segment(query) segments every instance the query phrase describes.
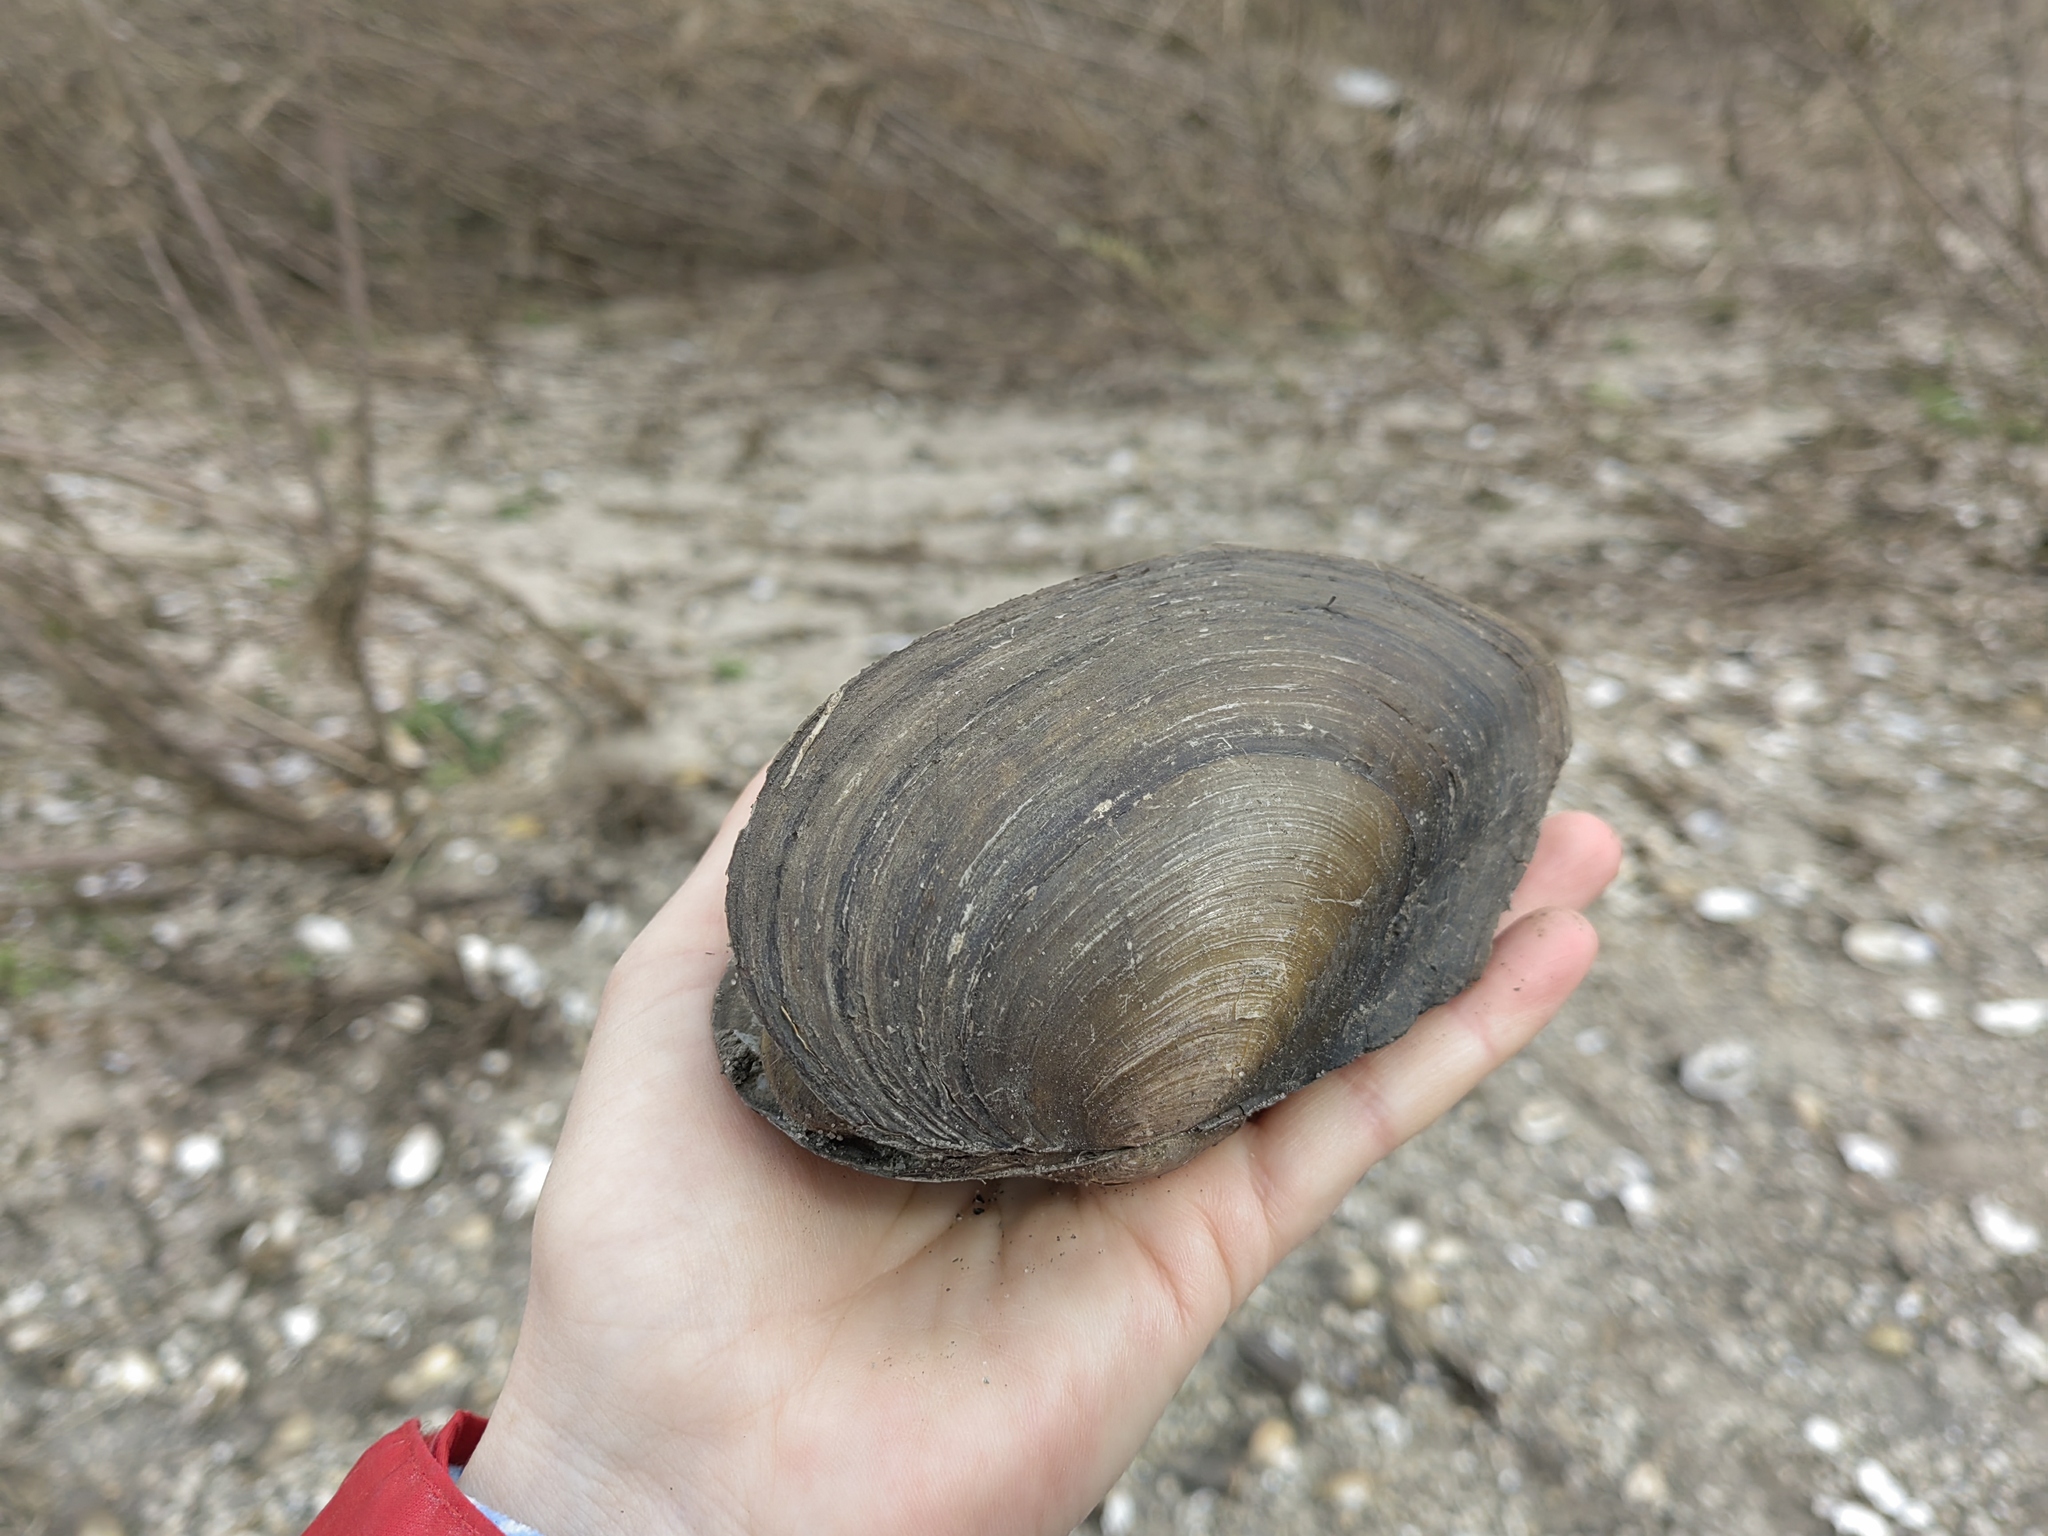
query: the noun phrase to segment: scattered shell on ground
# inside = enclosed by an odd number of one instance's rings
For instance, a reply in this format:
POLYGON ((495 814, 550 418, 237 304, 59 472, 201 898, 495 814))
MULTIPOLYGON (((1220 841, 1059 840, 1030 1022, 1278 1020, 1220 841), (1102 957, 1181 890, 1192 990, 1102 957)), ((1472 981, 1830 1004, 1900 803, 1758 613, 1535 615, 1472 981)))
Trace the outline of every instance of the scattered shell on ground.
POLYGON ((172 1158, 177 1171, 186 1178, 195 1179, 206 1177, 219 1169, 224 1161, 224 1148, 220 1136, 210 1133, 193 1133, 179 1139, 173 1149, 172 1158))
POLYGON ((1305 1380, 1289 1395, 1289 1405, 1296 1418, 1306 1422, 1311 1422, 1327 1418, 1333 1410, 1334 1402, 1329 1389, 1316 1380, 1305 1380))
POLYGON ((1988 1033, 2009 1038, 2023 1038, 2035 1034, 2048 1024, 2048 998, 2016 998, 1981 1001, 1972 1009, 1972 1019, 1976 1026, 1988 1033))
POLYGON ((1527 1145, 1540 1147, 1555 1143, 1569 1134, 1573 1126, 1573 1116, 1569 1106, 1557 1098, 1540 1097, 1526 1101, 1515 1112, 1511 1124, 1513 1134, 1527 1145))
POLYGON ((302 1349, 313 1342, 320 1334, 323 1324, 321 1313, 316 1306, 308 1303, 289 1308, 279 1314, 278 1325, 280 1334, 287 1346, 293 1349, 302 1349))
POLYGON ((1853 924, 1843 933, 1843 950, 1851 960, 1869 969, 1886 972, 1894 972, 1920 969, 1933 964, 1940 952, 1933 937, 1918 929, 1904 924, 1872 921, 1853 924))
POLYGON ((421 1124, 413 1127, 401 1138, 389 1162, 387 1176, 392 1187, 403 1190, 418 1188, 432 1179, 440 1167, 445 1148, 441 1133, 433 1125, 421 1124))
POLYGON ((1379 1268, 1361 1253, 1342 1253, 1337 1258, 1332 1279, 1332 1289, 1337 1299, 1353 1310, 1368 1306, 1378 1297, 1383 1282, 1379 1268))
POLYGON ((1666 1475, 1655 1463, 1644 1461, 1632 1468, 1623 1483, 1622 1491, 1624 1499, 1630 1503, 1651 1507, 1661 1507, 1669 1501, 1670 1491, 1666 1475))
POLYGON ((1938 990, 1925 987, 1907 987, 1902 994, 1902 1004, 1908 1016, 1921 1021, 1931 1021, 1941 1017, 1947 1012, 1947 1000, 1938 990))
POLYGON ((1831 1455, 1841 1450, 1845 1442, 1844 1432, 1838 1422, 1823 1416, 1816 1415, 1806 1418, 1801 1427, 1802 1437, 1814 1450, 1831 1455))
POLYGON ((1385 1230, 1384 1240, 1387 1253, 1396 1263, 1405 1264, 1413 1261, 1421 1252, 1427 1241, 1427 1229, 1423 1222, 1413 1217, 1404 1217, 1391 1222, 1385 1230))
POLYGON ((1103 1536, 1128 1536, 1136 1529, 1138 1512, 1135 1496, 1127 1489, 1119 1487, 1111 1490, 1104 1498, 1098 1524, 1103 1536))
POLYGON ((1362 1512, 1371 1505, 1373 1494, 1373 1483, 1369 1474, 1362 1469, 1352 1468, 1334 1473, 1324 1481, 1320 1489, 1321 1497, 1342 1514, 1354 1514, 1362 1512))
POLYGON ((1694 908, 1697 915, 1710 922, 1730 924, 1751 921, 1764 911, 1763 898, 1757 893, 1741 887, 1723 886, 1704 889, 1695 897, 1694 908))
POLYGON ((1254 1465, 1284 1472, 1299 1470, 1302 1459, 1296 1429, 1286 1418, 1272 1417, 1263 1420, 1252 1430, 1247 1449, 1247 1456, 1254 1465))
POLYGON ((326 914, 307 914, 299 919, 293 930, 295 940, 308 954, 320 959, 340 959, 351 953, 354 947, 353 935, 346 921, 326 914))
POLYGON ((1923 1501, 1910 1497, 1898 1480, 1883 1464, 1872 1458, 1866 1458, 1857 1464, 1854 1474, 1858 1490, 1872 1507, 1902 1524, 1909 1530, 1923 1531, 1933 1525, 1933 1510, 1923 1501))
POLYGON ((1888 1180, 1898 1175, 1900 1164, 1899 1153, 1887 1143, 1875 1137, 1859 1133, 1845 1133, 1837 1138, 1837 1147, 1843 1162, 1851 1171, 1882 1180, 1888 1180))
POLYGON ((1916 1342, 1912 1331, 1897 1322, 1885 1321, 1876 1324, 1865 1335, 1865 1344, 1873 1353, 1890 1358, 1902 1358, 1913 1352, 1916 1342))
POLYGON ((1983 1241, 1997 1252, 2010 1256, 2027 1256, 2039 1251, 2042 1245, 2042 1235, 2039 1227, 2023 1218, 2002 1203, 1988 1196, 1977 1196, 1969 1204, 1974 1225, 1983 1241))
POLYGON ((1732 1103, 1748 1095, 1756 1087, 1758 1078, 1758 1054, 1754 1044, 1744 1040, 1731 1039, 1709 1043, 1688 1054, 1681 1064, 1680 1085, 1690 1097, 1707 1102, 1732 1103))
POLYGON ((1839 1536, 1891 1536, 1891 1526, 1882 1516, 1868 1506, 1856 1501, 1817 1497, 1813 1505, 1814 1513, 1827 1522, 1839 1536))
POLYGON ((2048 1339, 2022 1325, 2009 1314, 1997 1318, 1997 1327, 2001 1335, 1998 1356, 2001 1365, 2017 1383, 2048 1385, 2048 1339))

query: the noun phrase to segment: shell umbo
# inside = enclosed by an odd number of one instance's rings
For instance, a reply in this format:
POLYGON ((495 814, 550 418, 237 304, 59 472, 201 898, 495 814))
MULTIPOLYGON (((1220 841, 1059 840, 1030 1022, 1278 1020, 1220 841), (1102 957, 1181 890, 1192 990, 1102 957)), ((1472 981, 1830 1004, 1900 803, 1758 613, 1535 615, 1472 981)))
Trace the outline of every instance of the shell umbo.
POLYGON ((721 1061, 747 1102, 811 1151, 874 1174, 933 1180, 1025 1174, 1098 1181, 1136 1178, 1174 1166, 1289 1092, 1404 1033, 1416 1016, 1474 980, 1522 867, 1570 741, 1561 681, 1539 649, 1500 620, 1399 572, 1346 559, 1226 549, 1142 563, 1026 595, 934 632, 855 677, 809 718, 778 755, 730 863, 727 909, 734 959, 714 1007, 721 1061))

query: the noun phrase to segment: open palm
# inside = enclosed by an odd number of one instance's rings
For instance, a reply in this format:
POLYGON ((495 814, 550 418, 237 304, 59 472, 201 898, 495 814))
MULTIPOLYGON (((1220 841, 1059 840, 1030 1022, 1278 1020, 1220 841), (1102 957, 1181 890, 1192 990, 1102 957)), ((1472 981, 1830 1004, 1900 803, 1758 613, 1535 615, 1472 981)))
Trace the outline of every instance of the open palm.
POLYGON ((1582 813, 1550 819, 1480 980, 1396 1042, 1298 1092, 1177 1171, 1133 1186, 1061 1186, 1023 1178, 978 1185, 899 1184, 839 1168, 802 1151, 745 1107, 720 1073, 710 1023, 712 993, 727 963, 723 874, 752 790, 736 805, 701 864, 616 966, 536 1221, 530 1303, 509 1379, 463 1483, 477 1499, 556 1536, 618 1531, 1065 1536, 1121 1472, 1211 1338, 1264 1274, 1317 1226, 1371 1164, 1435 1119, 1542 1028, 1591 965, 1597 941, 1579 909, 1605 888, 1619 855, 1612 831, 1582 813))

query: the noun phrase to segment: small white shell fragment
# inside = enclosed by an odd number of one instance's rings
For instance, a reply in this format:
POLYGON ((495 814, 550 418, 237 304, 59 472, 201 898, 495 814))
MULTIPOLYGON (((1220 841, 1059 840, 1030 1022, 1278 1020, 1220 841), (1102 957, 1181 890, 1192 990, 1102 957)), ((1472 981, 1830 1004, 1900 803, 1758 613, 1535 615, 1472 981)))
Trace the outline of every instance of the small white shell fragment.
POLYGON ((1573 1129, 1573 1117, 1569 1106, 1560 1100, 1548 1097, 1539 1097, 1528 1100, 1519 1107, 1512 1118, 1511 1129, 1516 1138, 1528 1145, 1537 1147, 1549 1145, 1563 1139, 1573 1129))
POLYGON ((224 1147, 220 1137, 212 1133, 202 1132, 187 1135, 179 1139, 173 1150, 173 1162, 178 1172, 185 1177, 195 1179, 206 1177, 219 1169, 224 1162, 224 1147))
POLYGON ((1794 677, 1783 683, 1773 692, 1771 702, 1774 713, 1782 720, 1793 721, 1811 718, 1827 708, 1829 701, 1826 691, 1817 681, 1807 677, 1794 677))
POLYGON ((1938 959, 1939 949, 1933 937, 1918 929, 1899 923, 1871 921, 1853 924, 1845 931, 1842 942, 1845 954, 1854 962, 1872 970, 1892 972, 1924 968, 1938 959))
POLYGON ((346 921, 329 915, 314 913, 300 917, 293 930, 294 939, 305 952, 315 958, 333 960, 345 957, 354 950, 354 936, 346 921))
POLYGON ((2002 1203, 1988 1196, 1977 1196, 1970 1201, 1970 1210, 1974 1225, 1983 1241, 1998 1253, 2016 1257, 2030 1255, 2040 1250, 2043 1237, 2038 1226, 2024 1219, 2002 1203))
POLYGON ((1925 1531, 1933 1525, 1933 1510, 1923 1501, 1911 1498, 1891 1472, 1875 1459, 1867 1458, 1858 1463, 1854 1473, 1858 1489, 1879 1512, 1892 1518, 1910 1530, 1925 1531))
POLYGON ((1875 1510, 1860 1502, 1817 1497, 1812 1507, 1815 1514, 1827 1522, 1839 1536, 1891 1536, 1891 1525, 1875 1510))
POLYGON ((1730 1039, 1708 1043, 1688 1054, 1681 1063, 1680 1085, 1689 1096, 1705 1102, 1734 1103, 1755 1090, 1758 1079, 1758 1054, 1754 1045, 1746 1040, 1730 1039))
POLYGON ((1619 679, 1601 674, 1588 680, 1582 690, 1582 699, 1588 707, 1597 710, 1606 709, 1617 703, 1627 694, 1626 684, 1619 679))
POLYGON ((416 1189, 429 1181, 439 1169, 444 1151, 443 1137, 436 1128, 428 1124, 420 1124, 413 1127, 402 1137, 391 1157, 387 1171, 389 1183, 396 1189, 416 1189))
POLYGON ((1941 1018, 1947 1011, 1947 1000, 1938 990, 1926 987, 1907 987, 1902 994, 1902 1004, 1906 1013, 1913 1019, 1921 1021, 1931 1021, 1941 1018))
POLYGON ((1616 1198, 1632 1224, 1639 1228, 1653 1225, 1659 1216, 1661 1205, 1660 1197, 1655 1185, 1645 1179, 1636 1179, 1623 1184, 1616 1192, 1616 1198))
POLYGON ((293 1349, 303 1349, 319 1336, 322 1328, 322 1319, 318 1308, 311 1304, 302 1304, 287 1309, 278 1315, 279 1332, 287 1346, 293 1349))
POLYGON ((545 1000, 547 988, 546 975, 530 952, 519 944, 505 943, 492 946, 489 962, 490 973, 505 994, 526 1007, 537 1007, 545 1000))
POLYGON ((1831 1455, 1840 1451, 1845 1443, 1844 1433, 1840 1425, 1833 1420, 1816 1414, 1806 1419, 1801 1428, 1802 1437, 1809 1446, 1823 1454, 1831 1455))
POLYGON ((1427 1240, 1427 1228, 1418 1218, 1404 1217, 1389 1224, 1384 1233, 1385 1246, 1389 1257, 1402 1264, 1411 1261, 1419 1255, 1427 1240))
POLYGON ((1289 1400, 1292 1412, 1303 1421, 1314 1421, 1329 1417, 1334 1405, 1329 1389, 1315 1380, 1304 1380, 1292 1393, 1289 1400))
POLYGON ((2007 1038, 2025 1038, 2041 1031, 2048 1023, 2048 998, 2015 998, 1981 1001, 1972 1009, 1972 1020, 1979 1029, 1991 1034, 2007 1038))
POLYGON ((1390 112, 1402 102, 1404 94, 1400 83, 1379 70, 1361 67, 1350 67, 1336 71, 1330 79, 1330 93, 1340 104, 1373 111, 1390 112))
POLYGON ((1104 1536, 1128 1536, 1136 1529, 1138 1512, 1135 1498, 1129 1490, 1119 1487, 1112 1489, 1104 1498, 1099 1519, 1099 1527, 1104 1536))
POLYGON ((127 1350, 116 1354, 99 1365, 92 1371, 91 1382, 95 1388, 125 1397, 137 1397, 149 1394, 162 1385, 162 1376, 156 1364, 138 1350, 127 1350))
POLYGON ((2022 1325, 2009 1314, 2003 1314, 1995 1322, 2001 1337, 1998 1352, 1999 1363, 2017 1382, 2048 1385, 2048 1339, 2022 1325))
POLYGON ((1567 1199, 1559 1203, 1559 1218, 1568 1226, 1583 1230, 1597 1226, 1597 1214, 1590 1203, 1578 1199, 1567 1199))
POLYGON ((482 934, 471 933, 462 935, 458 940, 456 948, 458 963, 471 993, 480 1000, 487 1000, 497 994, 491 977, 493 948, 491 941, 482 934))
POLYGON ((1753 920, 1763 912, 1764 904, 1760 895, 1745 888, 1728 886, 1703 889, 1694 900, 1694 910, 1701 918, 1714 923, 1731 924, 1753 920))
POLYGON ((431 1007, 425 998, 417 995, 407 995, 390 1000, 379 1010, 378 1017, 388 1026, 406 1034, 419 1034, 425 1029, 431 1018, 431 1007))
POLYGON ((1881 1180, 1893 1179, 1899 1171, 1900 1161, 1897 1151, 1887 1143, 1875 1137, 1859 1133, 1845 1133, 1837 1138, 1837 1146, 1844 1165, 1854 1172, 1881 1180))

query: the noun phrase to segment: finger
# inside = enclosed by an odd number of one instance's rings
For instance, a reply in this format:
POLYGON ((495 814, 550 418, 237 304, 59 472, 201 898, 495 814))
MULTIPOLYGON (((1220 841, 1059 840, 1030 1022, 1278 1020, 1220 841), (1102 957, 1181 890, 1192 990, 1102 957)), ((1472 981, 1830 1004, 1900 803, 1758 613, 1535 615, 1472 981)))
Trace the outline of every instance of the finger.
POLYGON ((1543 824, 1536 849, 1498 927, 1503 930, 1522 915, 1546 907, 1582 908, 1590 904, 1613 879, 1619 867, 1622 851, 1619 837, 1603 820, 1589 813, 1573 811, 1550 816, 1543 824))
POLYGON ((735 841, 747 821, 766 774, 765 766, 742 789, 694 869, 628 948, 618 964, 605 1002, 609 1012, 638 999, 640 978, 645 977, 666 994, 682 989, 715 986, 725 968, 727 939, 724 914, 725 875, 735 841))
POLYGON ((1459 996, 1424 1015, 1405 1037, 1325 1077, 1267 1112, 1216 1152, 1224 1153, 1241 1142, 1250 1187, 1257 1192, 1270 1242, 1266 1261, 1273 1262, 1316 1228, 1367 1168, 1440 1117, 1491 1071, 1528 1044, 1588 973, 1599 946, 1592 925, 1576 910, 1548 908, 1524 916, 1498 938, 1482 978, 1459 996))

